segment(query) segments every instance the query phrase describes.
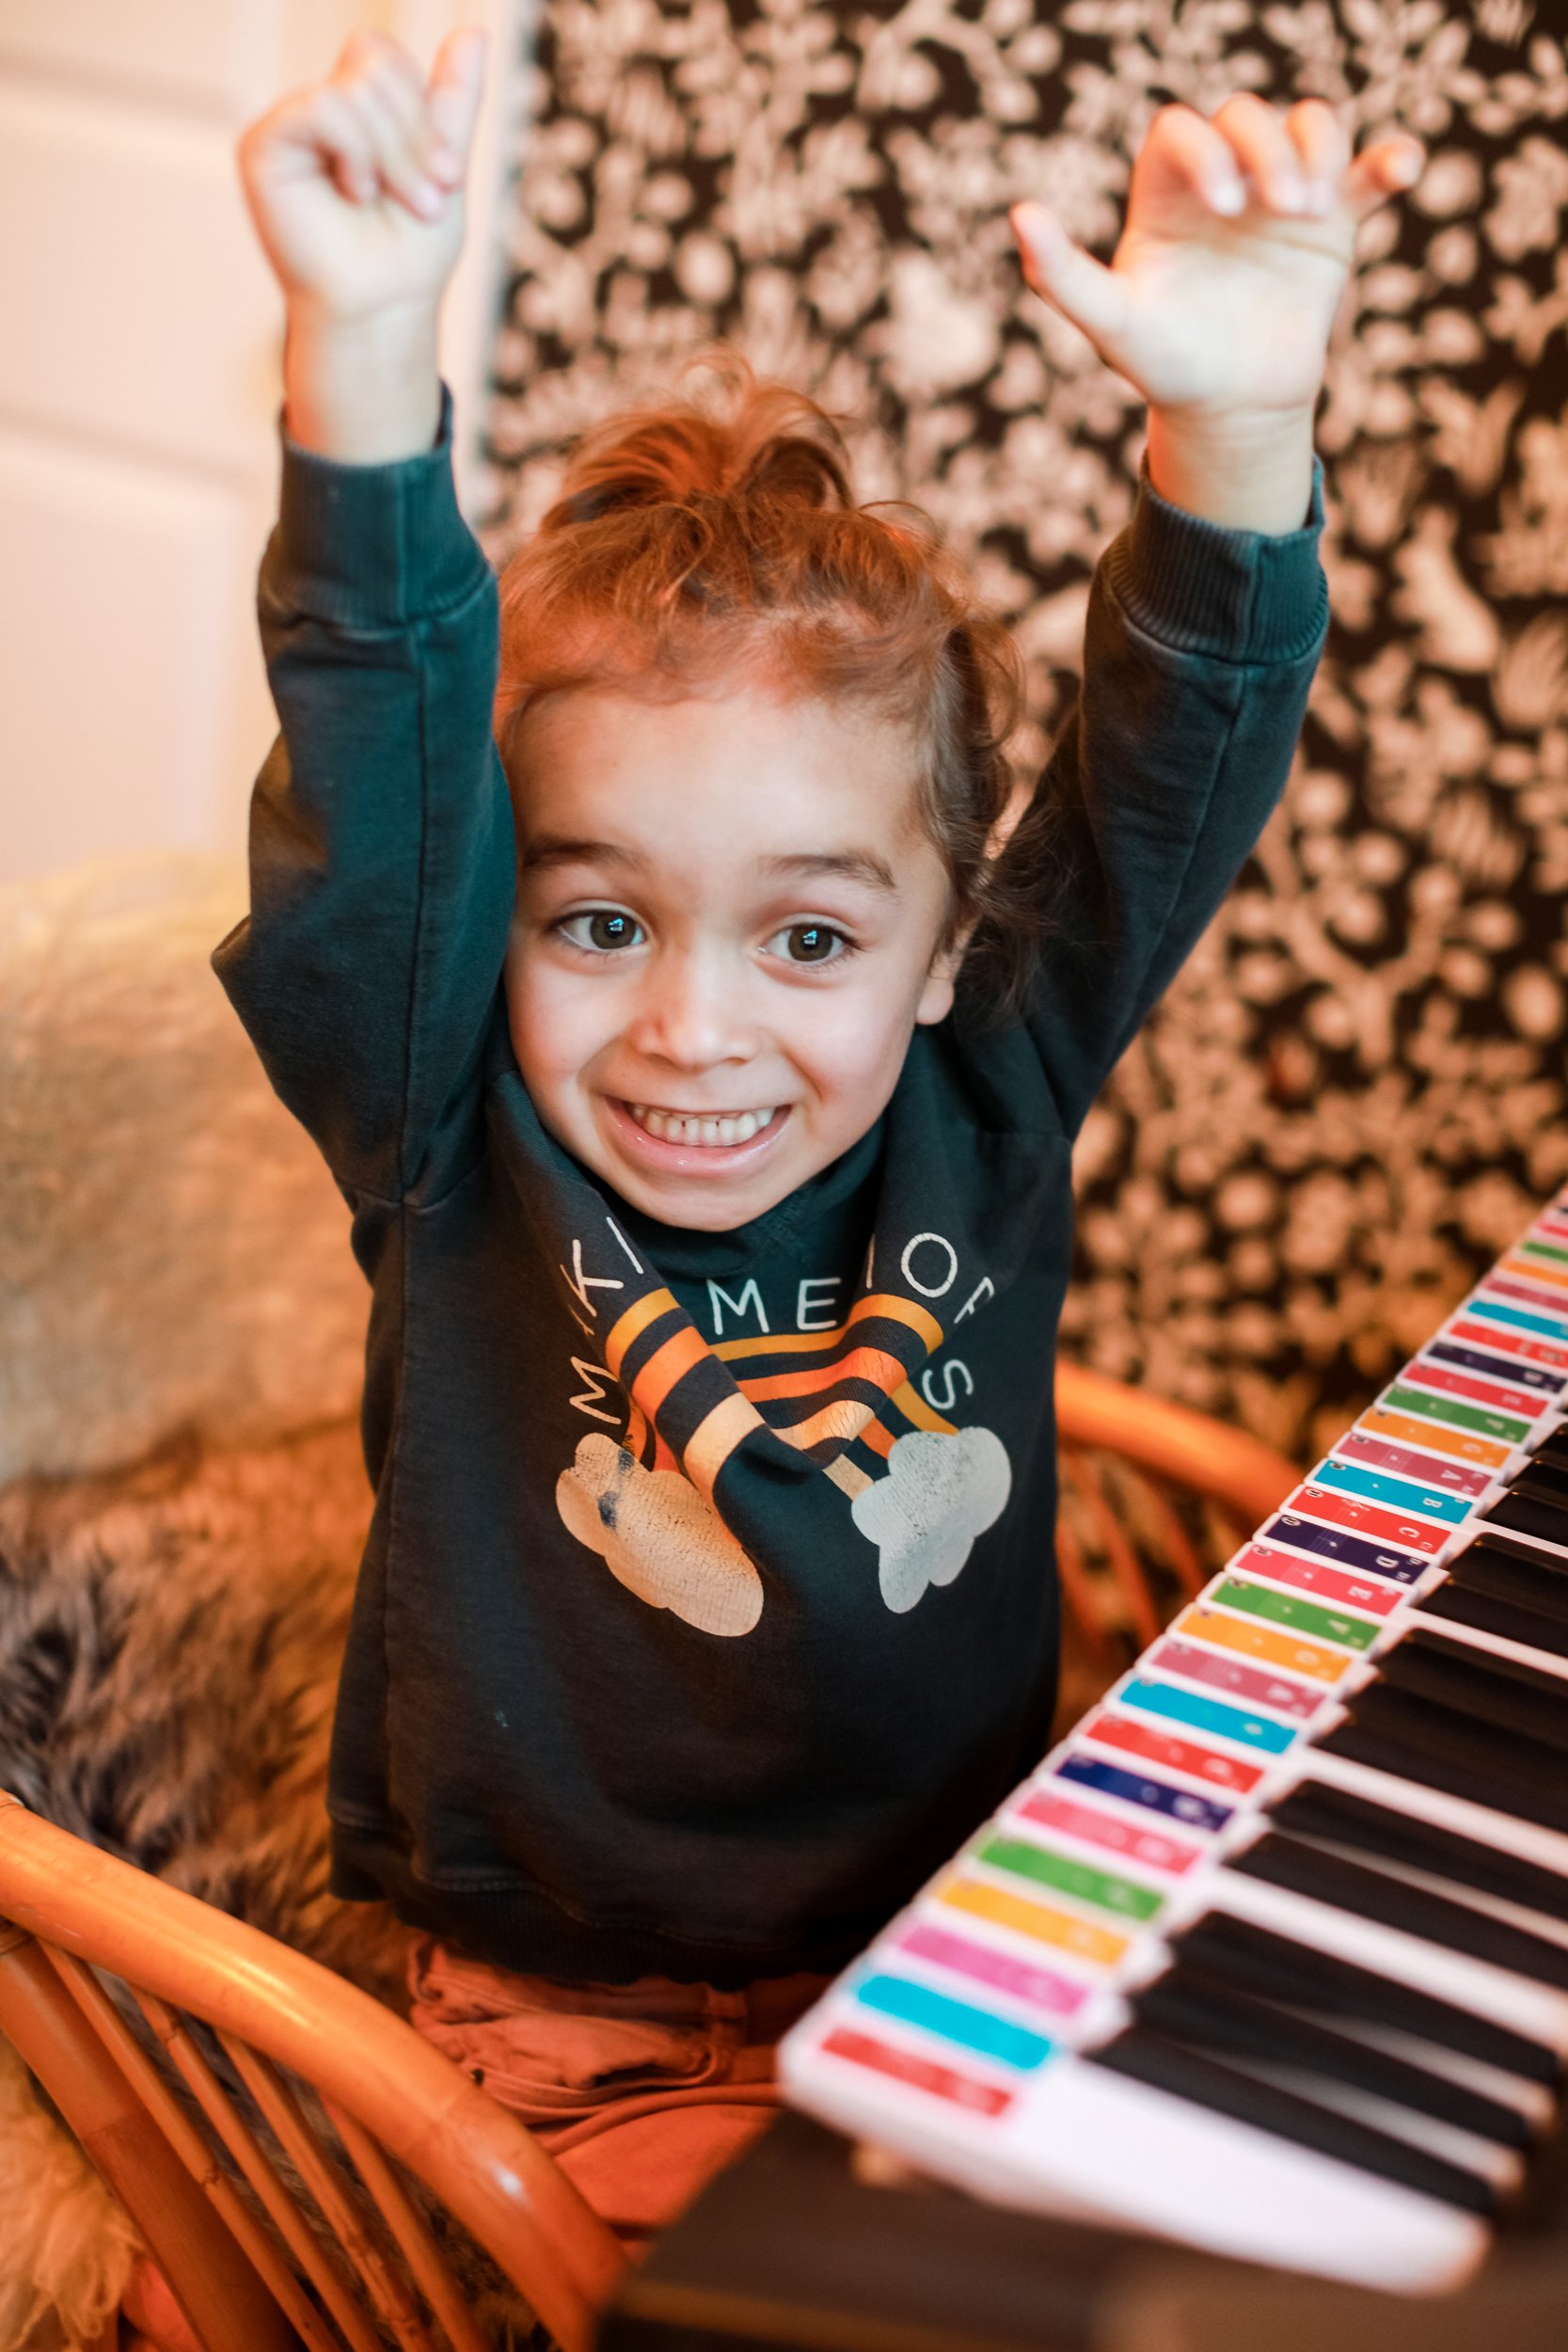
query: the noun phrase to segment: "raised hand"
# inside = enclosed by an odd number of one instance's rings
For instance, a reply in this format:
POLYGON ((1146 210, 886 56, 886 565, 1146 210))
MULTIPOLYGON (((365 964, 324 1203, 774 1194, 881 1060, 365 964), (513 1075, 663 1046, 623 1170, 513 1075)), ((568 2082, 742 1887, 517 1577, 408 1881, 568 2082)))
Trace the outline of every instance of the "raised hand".
POLYGON ((463 189, 483 87, 485 36, 469 29, 448 36, 427 79, 405 51, 384 36, 357 34, 347 43, 328 77, 287 96, 246 132, 238 148, 242 184, 261 242, 284 294, 288 313, 287 397, 290 429, 306 444, 336 457, 364 460, 402 456, 429 442, 439 403, 435 355, 436 313, 464 237, 463 189))
POLYGON ((1041 203, 1022 202, 1011 214, 1029 286, 1081 330, 1151 405, 1149 463, 1157 486, 1221 520, 1250 520, 1262 529, 1292 529, 1304 513, 1311 416, 1360 218, 1418 176, 1422 155, 1415 140, 1398 135, 1375 143, 1354 160, 1333 111, 1320 100, 1304 101, 1283 115, 1254 95, 1229 99, 1211 120, 1180 104, 1161 110, 1134 166, 1123 234, 1108 267, 1073 245, 1060 222, 1041 203), (1245 475, 1251 452, 1265 469, 1280 463, 1278 519, 1259 519, 1244 484, 1236 514, 1222 490, 1215 501, 1179 493, 1160 479, 1162 460, 1190 454, 1204 471, 1227 449, 1245 475))

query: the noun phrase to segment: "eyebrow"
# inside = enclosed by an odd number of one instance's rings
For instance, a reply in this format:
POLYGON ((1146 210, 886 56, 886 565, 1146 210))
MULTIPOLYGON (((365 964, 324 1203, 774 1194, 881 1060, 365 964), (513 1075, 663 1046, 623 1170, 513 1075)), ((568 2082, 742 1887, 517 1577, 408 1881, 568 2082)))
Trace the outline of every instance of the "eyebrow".
MULTIPOLYGON (((831 852, 802 853, 772 857, 764 861, 764 872, 779 880, 843 878, 885 895, 897 896, 897 885, 891 868, 882 858, 865 849, 831 852)), ((623 845, 545 834, 523 845, 522 865, 540 871, 574 865, 601 865, 634 870, 645 867, 647 861, 641 853, 623 845)))
POLYGON ((572 865, 607 865, 636 868, 647 862, 637 852, 613 844, 596 840, 573 838, 545 834, 522 844, 520 853, 521 863, 530 868, 546 869, 572 865))

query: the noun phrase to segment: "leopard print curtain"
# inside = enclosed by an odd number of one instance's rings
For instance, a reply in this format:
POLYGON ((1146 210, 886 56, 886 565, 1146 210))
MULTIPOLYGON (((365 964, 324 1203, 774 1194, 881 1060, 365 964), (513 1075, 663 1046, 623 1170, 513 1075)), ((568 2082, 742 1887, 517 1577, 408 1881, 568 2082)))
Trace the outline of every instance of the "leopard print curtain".
POLYGON ((1568 52, 1559 13, 1531 0, 541 0, 487 430, 492 554, 502 559, 551 498, 563 440, 721 336, 848 418, 863 497, 912 496, 932 514, 1015 628, 1033 672, 1032 757, 1070 699, 1092 562, 1127 514, 1142 436, 1137 404, 1084 343, 1022 290, 1004 214, 1010 200, 1038 193, 1101 252, 1114 237, 1132 154, 1156 106, 1172 96, 1210 109, 1231 88, 1326 97, 1365 135, 1400 122, 1427 142, 1431 162, 1416 199, 1369 224, 1322 411, 1334 628, 1287 803, 1180 979, 1125 1058, 1081 1139, 1079 1258, 1063 1339, 1087 1363, 1238 1421, 1299 1457, 1339 1430, 1567 1171, 1562 895, 1568 877, 1568 52))

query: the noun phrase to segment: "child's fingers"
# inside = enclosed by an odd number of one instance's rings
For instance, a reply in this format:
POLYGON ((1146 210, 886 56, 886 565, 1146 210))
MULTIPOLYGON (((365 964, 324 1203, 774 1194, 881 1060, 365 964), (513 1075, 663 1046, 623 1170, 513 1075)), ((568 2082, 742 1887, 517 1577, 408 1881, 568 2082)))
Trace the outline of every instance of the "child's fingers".
POLYGON ((1307 181, 1298 149, 1277 110, 1248 91, 1227 99, 1213 117, 1214 129, 1224 139, 1265 207, 1276 213, 1298 214, 1307 206, 1307 181))
POLYGON ((374 158, 379 184, 421 218, 435 217, 443 208, 447 194, 428 170, 430 130, 424 104, 422 81, 412 60, 396 45, 376 36, 359 35, 346 46, 331 81, 364 131, 374 158))
POLYGON ((1029 201, 1014 205, 1009 216, 1022 256, 1025 279, 1033 290, 1078 327, 1100 348, 1114 345, 1125 322, 1127 299, 1124 287, 1112 271, 1074 245, 1062 224, 1040 202, 1029 201))
POLYGON ((432 134, 430 163, 432 170, 451 185, 463 178, 482 101, 488 40, 483 28, 469 27, 456 29, 446 37, 434 61, 425 100, 432 134))
POLYGON ((310 147, 328 169, 340 191, 353 203, 370 202, 378 192, 379 177, 374 140, 366 122, 342 90, 329 82, 302 94, 286 128, 295 144, 310 147))
POLYGON ((1315 97, 1293 104, 1286 118, 1286 129, 1296 149, 1307 188, 1307 211, 1327 215, 1336 203, 1341 181, 1350 161, 1349 139, 1330 105, 1315 97))
POLYGON ((1173 103, 1159 110, 1135 163, 1133 176, 1134 199, 1143 193, 1156 199, 1180 194, 1193 194, 1209 209, 1225 215, 1236 215, 1246 209, 1246 190, 1233 149, 1215 124, 1184 104, 1173 103))
POLYGON ((1357 219, 1364 217, 1390 197, 1410 190, 1419 179, 1425 164, 1424 151, 1416 139, 1405 134, 1397 134, 1370 145, 1351 165, 1342 183, 1342 197, 1357 219))

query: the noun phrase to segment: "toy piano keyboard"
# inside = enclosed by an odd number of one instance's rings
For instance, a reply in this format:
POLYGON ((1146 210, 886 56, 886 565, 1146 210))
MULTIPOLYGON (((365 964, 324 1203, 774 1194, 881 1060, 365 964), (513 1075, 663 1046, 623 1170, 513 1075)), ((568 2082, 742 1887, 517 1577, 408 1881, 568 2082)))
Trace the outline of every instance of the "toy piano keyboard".
POLYGON ((1568 1191, 1564 1191, 1263 1529, 784 2040, 780 2071, 792 2102, 939 2176, 1011 2204, 1132 2226, 1230 2254, 1389 2289, 1433 2292, 1470 2273, 1556 2131, 1568 2026, 1568 1191))

